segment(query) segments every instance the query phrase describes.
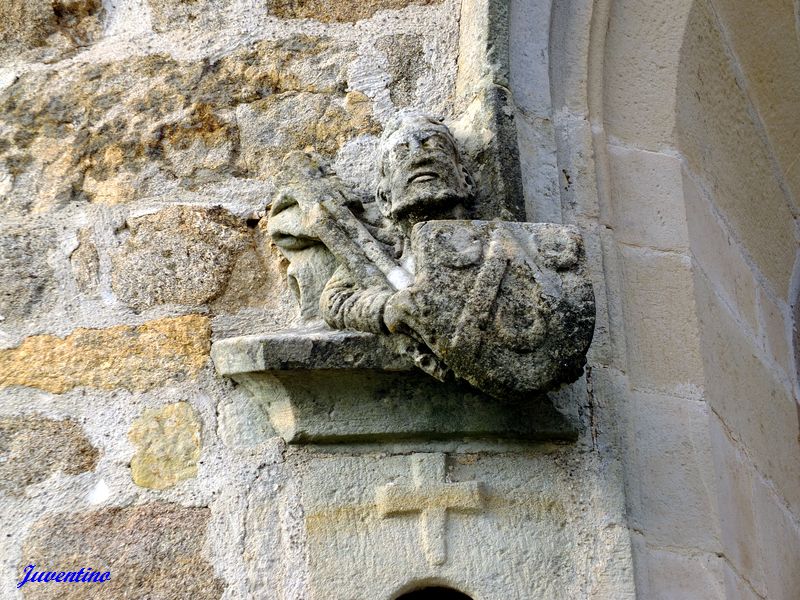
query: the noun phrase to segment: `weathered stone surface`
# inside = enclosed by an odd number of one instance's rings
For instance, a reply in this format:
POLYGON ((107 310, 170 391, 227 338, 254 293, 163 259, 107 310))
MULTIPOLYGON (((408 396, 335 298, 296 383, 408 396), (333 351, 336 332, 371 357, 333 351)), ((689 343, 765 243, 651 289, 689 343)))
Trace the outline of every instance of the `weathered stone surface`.
POLYGON ((197 473, 197 464, 201 451, 201 424, 198 414, 188 402, 179 402, 162 408, 145 410, 141 416, 132 423, 128 438, 138 448, 131 461, 131 472, 133 480, 139 486, 155 489, 164 489, 184 480, 195 477, 197 473))
POLYGON ((263 403, 242 389, 234 391, 233 389, 217 407, 217 434, 224 444, 229 447, 236 448, 251 446, 262 443, 269 438, 273 438, 277 435, 270 424, 269 417, 263 403))
POLYGON ((417 264, 416 281, 407 291, 407 305, 403 309, 411 326, 456 375, 489 394, 501 398, 523 396, 547 390, 580 377, 593 332, 595 309, 592 287, 582 274, 583 256, 582 240, 576 229, 553 224, 505 223, 478 221, 429 221, 415 226, 411 240, 417 264))
POLYGON ((218 27, 224 22, 224 12, 227 6, 226 0, 147 0, 149 5, 153 29, 158 32, 162 32, 178 28, 191 28, 195 27, 214 28, 218 27))
POLYGON ((747 86, 747 93, 765 127, 771 149, 779 162, 783 175, 796 200, 800 192, 800 170, 796 169, 797 149, 797 140, 800 135, 800 124, 796 118, 796 108, 800 103, 800 44, 797 36, 800 26, 796 20, 800 14, 797 3, 786 0, 765 0, 761 2, 741 4, 733 0, 715 0, 714 5, 716 15, 725 32, 733 54, 737 60, 747 86))
POLYGON ((69 475, 73 475, 94 470, 100 453, 90 442, 79 425, 71 420, 56 420, 36 415, 0 418, 0 493, 23 494, 26 486, 43 481, 53 473, 60 471, 69 475))
POLYGON ((324 289, 337 267, 336 258, 319 237, 319 230, 323 220, 331 219, 317 209, 320 200, 328 198, 351 200, 351 191, 335 174, 327 163, 316 153, 293 152, 284 157, 279 185, 280 189, 270 207, 268 230, 273 243, 288 263, 286 274, 289 286, 299 306, 301 315, 305 322, 321 321, 320 299, 324 289))
POLYGON ((243 105, 237 109, 236 114, 243 146, 241 156, 242 165, 248 172, 263 173, 276 173, 285 153, 291 150, 313 150, 330 157, 348 139, 364 134, 375 134, 380 132, 380 126, 372 119, 372 102, 361 92, 350 92, 342 97, 321 93, 301 91, 290 91, 265 98, 261 101, 243 105), (275 125, 293 123, 293 127, 275 125))
POLYGON ((5 387, 16 385, 32 387, 59 394, 77 387, 91 387, 103 389, 123 388, 139 392, 163 385, 171 380, 181 380, 196 375, 207 361, 210 348, 210 323, 208 318, 197 314, 148 322, 138 327, 122 325, 104 329, 78 329, 63 339, 48 335, 28 337, 19 347, 0 351, 0 386, 5 387))
POLYGON ((2 210, 22 215, 78 202, 115 204, 165 192, 164 187, 193 190, 199 185, 241 177, 270 177, 280 158, 290 150, 312 146, 329 155, 350 137, 380 130, 371 117, 372 105, 360 92, 346 93, 347 66, 355 57, 353 44, 300 35, 286 39, 261 41, 214 59, 180 61, 164 55, 149 55, 101 64, 78 64, 58 70, 38 70, 23 74, 0 94, 0 161, 13 179, 13 187, 0 198, 2 210))
POLYGON ((605 53, 607 65, 603 72, 604 120, 608 134, 649 150, 658 150, 671 144, 675 126, 676 76, 688 8, 697 3, 692 0, 674 0, 668 4, 657 0, 620 0, 611 7, 605 53))
POLYGON ((685 250, 688 246, 688 238, 686 212, 681 186, 681 162, 673 156, 620 147, 609 146, 609 160, 611 172, 614 227, 618 241, 634 245, 647 246, 664 250, 685 250))
POLYGON ((120 250, 113 258, 113 289, 122 301, 138 309, 160 304, 171 303, 198 306, 213 300, 224 291, 238 255, 252 243, 251 233, 242 221, 223 209, 177 206, 128 221, 130 234, 120 250))
POLYGON ((622 245, 621 252, 625 294, 623 300, 626 324, 627 359, 632 382, 635 387, 683 394, 692 393, 692 386, 700 385, 704 377, 689 258, 681 255, 622 245))
POLYGON ((598 461, 590 463, 557 450, 548 453, 518 452, 503 455, 422 453, 409 455, 363 454, 356 456, 287 453, 287 465, 254 485, 248 504, 247 530, 254 533, 246 539, 253 596, 268 597, 279 572, 293 574, 285 586, 293 586, 293 596, 314 600, 344 600, 354 598, 397 598, 406 590, 432 581, 443 582, 483 600, 533 599, 572 600, 579 598, 634 598, 628 531, 621 525, 622 499, 608 489, 610 470, 598 461), (425 548, 444 550, 442 565, 430 564, 425 548), (301 497, 304 511, 290 510, 292 494, 301 497), (305 540, 305 550, 298 553, 296 540, 305 540), (419 508, 429 508, 429 519, 422 518, 419 508), (395 514, 402 505, 410 510, 395 514), (479 489, 480 500, 470 493, 479 489), (277 566, 265 570, 264 563, 277 566))
POLYGON ((456 141, 444 122, 414 111, 403 111, 388 125, 381 138, 375 203, 367 203, 311 155, 289 154, 285 162, 298 172, 284 184, 270 210, 270 234, 293 268, 305 261, 315 267, 309 284, 295 276, 302 311, 316 312, 317 296, 320 315, 331 328, 392 335, 419 368, 439 380, 460 379, 497 398, 524 397, 576 379, 581 373, 593 332, 595 307, 591 285, 585 277, 582 241, 577 229, 551 224, 533 224, 465 220, 473 208, 475 184, 461 158, 456 141), (333 256, 339 265, 332 274, 325 259, 333 256))
POLYGON ((772 486, 758 478, 754 483, 754 492, 753 496, 757 530, 756 544, 766 583, 766 598, 780 600, 792 600, 800 589, 800 571, 796 568, 800 560, 800 530, 797 519, 797 512, 787 511, 783 500, 774 495, 772 486))
POLYGON ((440 2, 442 0, 344 0, 337 2, 329 2, 325 0, 266 0, 270 13, 278 17, 291 19, 304 18, 310 18, 325 22, 350 22, 365 19, 370 17, 380 10, 396 10, 411 5, 428 5, 440 2))
POLYGON ((0 57, 11 57, 16 53, 49 44, 64 49, 85 45, 100 36, 101 30, 102 4, 101 0, 8 0, 3 7, 3 18, 0 22, 0 57))
POLYGON ((724 567, 725 587, 725 600, 758 600, 763 597, 756 594, 749 582, 742 578, 727 562, 724 567))
POLYGON ((694 179, 683 168, 683 186, 689 234, 691 238, 691 251, 696 264, 725 297, 729 305, 735 308, 741 320, 749 325, 752 331, 757 330, 756 292, 754 274, 745 261, 742 250, 725 226, 714 213, 712 200, 702 193, 694 179))
POLYGON ((99 255, 95 244, 92 238, 91 229, 85 228, 78 231, 78 247, 74 250, 70 256, 70 262, 72 267, 73 275, 79 288, 86 293, 91 293, 96 291, 99 283, 99 255))
POLYGON ((229 276, 224 291, 213 299, 210 307, 216 312, 235 310, 242 307, 261 306, 274 306, 281 302, 280 292, 276 291, 277 283, 285 280, 285 274, 280 270, 279 257, 267 247, 261 236, 257 234, 255 240, 255 244, 249 247, 237 257, 229 276))
POLYGON ((184 507, 164 502, 125 508, 114 507, 93 512, 57 515, 42 519, 34 525, 24 545, 19 570, 29 564, 36 564, 38 570, 76 571, 80 568, 111 572, 111 579, 104 583, 65 584, 27 583, 22 590, 26 599, 83 600, 91 595, 116 600, 131 598, 218 600, 221 596, 225 586, 204 554, 210 510, 203 507, 184 507))
POLYGON ((785 370, 786 375, 791 378, 792 358, 789 342, 790 336, 786 333, 793 331, 794 325, 788 308, 783 308, 762 288, 758 288, 757 295, 760 316, 761 332, 766 348, 778 365, 785 370))
POLYGON ((723 568, 724 560, 715 554, 700 553, 690 556, 684 553, 665 549, 646 547, 642 553, 642 559, 637 565, 638 579, 643 582, 641 586, 637 585, 637 592, 649 600, 721 600, 725 599, 723 568))
POLYGON ((217 371, 224 375, 269 371, 296 370, 322 371, 359 369, 397 371, 409 371, 413 369, 413 362, 409 357, 398 354, 390 341, 384 337, 356 331, 339 331, 321 328, 292 329, 270 334, 245 336, 218 341, 213 344, 212 355, 217 371))
POLYGON ((48 262, 48 254, 56 247, 55 234, 51 228, 45 225, 40 228, 22 226, 0 229, 0 317, 5 321, 15 321, 29 318, 52 297, 56 287, 53 278, 53 272, 48 262))
POLYGON ((404 107, 414 104, 416 97, 416 85, 419 78, 424 71, 431 66, 425 62, 423 55, 422 40, 420 36, 409 34, 400 34, 380 38, 376 44, 377 48, 387 55, 388 71, 392 78, 389 84, 390 96, 392 101, 397 108, 404 107))
POLYGON ((763 566, 758 545, 753 542, 757 539, 756 519, 753 494, 754 483, 758 477, 752 464, 734 444, 727 429, 715 414, 710 417, 710 430, 716 480, 717 493, 719 500, 719 518, 721 539, 725 556, 735 568, 762 596, 767 597, 764 582, 763 566))
POLYGON ((709 407, 703 402, 655 394, 636 392, 624 409, 624 443, 631 456, 625 463, 629 475, 627 501, 630 526, 645 535, 650 544, 662 547, 690 547, 713 553, 721 551, 717 497, 714 491, 715 480, 709 436, 709 407))
POLYGON ((705 278, 697 277, 695 287, 698 299, 698 311, 702 334, 707 396, 710 405, 731 433, 747 450, 748 455, 760 473, 773 481, 775 487, 796 514, 800 514, 800 479, 797 475, 797 466, 800 462, 800 421, 797 404, 791 391, 768 364, 763 361, 757 338, 748 335, 710 288, 705 278))

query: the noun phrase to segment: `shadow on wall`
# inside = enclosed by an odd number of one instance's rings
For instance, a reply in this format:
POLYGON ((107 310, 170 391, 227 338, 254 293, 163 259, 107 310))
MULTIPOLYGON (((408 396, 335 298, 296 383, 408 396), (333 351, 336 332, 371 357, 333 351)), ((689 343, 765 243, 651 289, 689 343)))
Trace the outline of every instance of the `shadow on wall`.
POLYGON ((397 600, 473 600, 468 596, 452 588, 434 587, 429 587, 418 590, 400 596, 397 600))

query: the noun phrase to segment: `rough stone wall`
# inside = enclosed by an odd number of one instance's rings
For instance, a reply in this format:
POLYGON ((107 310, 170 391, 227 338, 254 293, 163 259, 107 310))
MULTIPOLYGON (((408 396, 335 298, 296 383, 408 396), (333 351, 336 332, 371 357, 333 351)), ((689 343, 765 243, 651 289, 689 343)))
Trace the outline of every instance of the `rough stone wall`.
POLYGON ((0 35, 0 365, 0 593, 5 597, 87 597, 83 588, 14 587, 24 565, 103 568, 117 575, 103 597, 247 598, 245 515, 249 485, 265 467, 283 462, 283 446, 274 439, 264 412, 247 393, 215 374, 208 355, 212 339, 289 326, 299 315, 285 283, 285 266, 267 240, 265 215, 282 156, 291 150, 312 148, 330 159, 341 176, 369 193, 374 169, 372 158, 383 123, 398 107, 414 106, 452 117, 460 3, 454 0, 369 0, 364 2, 167 0, 12 0, 4 4, 0 35))
MULTIPOLYGON (((128 573, 108 594, 121 597, 133 587, 165 596, 300 598, 313 576, 305 548, 299 482, 315 481, 314 535, 335 543, 338 524, 371 522, 355 486, 336 496, 343 513, 332 512, 322 463, 353 468, 352 456, 321 455, 309 462, 274 439, 263 410, 243 390, 215 376, 208 355, 211 339, 283 327, 297 317, 278 257, 265 241, 264 211, 283 152, 311 146, 331 158, 346 180, 363 185, 372 169, 368 159, 387 115, 396 107, 416 104, 448 116, 453 109, 460 2, 251 0, 14 2, 0 28, 0 457, 0 520, 8 526, 0 538, 0 587, 11 590, 24 563, 83 565, 99 555, 112 572, 128 573), (191 591, 173 587, 175 572, 193 580, 191 591)), ((789 2, 574 0, 562 2, 511 0, 511 71, 528 215, 536 219, 575 222, 584 232, 598 300, 598 325, 586 377, 573 388, 586 427, 576 448, 521 456, 509 482, 534 471, 565 482, 559 492, 586 485, 566 503, 532 501, 518 489, 502 489, 525 519, 566 515, 571 528, 547 539, 602 557, 584 531, 611 531, 601 548, 625 548, 627 532, 614 514, 615 456, 621 455, 639 598, 797 599, 800 555, 796 333, 799 282, 796 265, 798 64, 796 5, 789 2)), ((624 597, 625 582, 587 559, 582 579, 569 582, 571 597, 624 597)), ((453 443, 437 450, 461 453, 449 468, 465 477, 495 466, 491 451, 453 443)), ((570 569, 536 550, 526 565, 570 569)), ((399 445, 389 461, 365 458, 392 471, 410 449, 399 445)), ((329 557, 350 560, 334 545, 329 557)))

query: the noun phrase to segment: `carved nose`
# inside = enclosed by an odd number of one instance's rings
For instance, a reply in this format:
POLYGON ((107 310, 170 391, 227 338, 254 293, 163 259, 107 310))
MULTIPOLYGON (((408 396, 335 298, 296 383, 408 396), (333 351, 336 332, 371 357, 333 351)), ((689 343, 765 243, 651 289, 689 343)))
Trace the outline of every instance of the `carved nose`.
POLYGON ((437 162, 433 156, 427 153, 420 156, 415 157, 410 161, 408 163, 406 167, 407 169, 412 170, 433 165, 437 162))
POLYGON ((273 217, 291 207, 297 205, 296 199, 291 195, 285 192, 281 192, 273 202, 270 208, 270 216, 273 217))

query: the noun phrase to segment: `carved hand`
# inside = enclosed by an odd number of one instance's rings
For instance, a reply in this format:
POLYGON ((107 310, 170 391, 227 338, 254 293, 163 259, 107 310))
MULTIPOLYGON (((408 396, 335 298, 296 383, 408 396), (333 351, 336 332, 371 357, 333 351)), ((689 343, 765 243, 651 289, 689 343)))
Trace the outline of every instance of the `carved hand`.
POLYGON ((384 308, 383 320, 388 330, 392 333, 409 333, 413 332, 416 319, 416 304, 413 298, 412 292, 413 288, 406 288, 395 293, 388 299, 384 308))

